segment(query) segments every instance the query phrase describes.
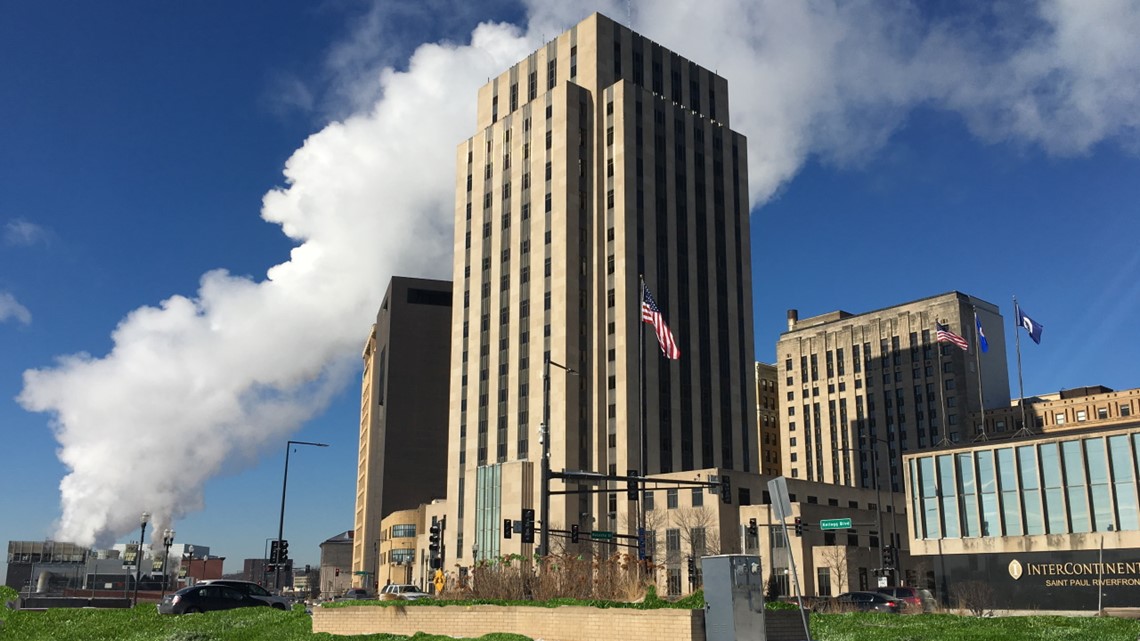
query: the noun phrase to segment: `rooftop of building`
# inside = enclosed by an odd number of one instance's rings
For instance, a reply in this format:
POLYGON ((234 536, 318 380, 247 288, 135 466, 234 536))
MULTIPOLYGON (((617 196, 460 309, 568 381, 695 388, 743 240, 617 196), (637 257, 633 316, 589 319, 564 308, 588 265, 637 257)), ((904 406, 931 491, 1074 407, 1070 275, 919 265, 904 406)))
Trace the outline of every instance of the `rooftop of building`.
POLYGON ((788 309, 788 321, 789 329, 780 335, 786 335, 794 332, 817 327, 863 316, 871 316, 902 307, 921 304, 949 297, 954 297, 961 302, 968 302, 988 311, 1000 315, 1000 311, 996 305, 956 290, 950 291, 856 314, 842 310, 837 310, 802 319, 798 319, 798 309, 788 309))

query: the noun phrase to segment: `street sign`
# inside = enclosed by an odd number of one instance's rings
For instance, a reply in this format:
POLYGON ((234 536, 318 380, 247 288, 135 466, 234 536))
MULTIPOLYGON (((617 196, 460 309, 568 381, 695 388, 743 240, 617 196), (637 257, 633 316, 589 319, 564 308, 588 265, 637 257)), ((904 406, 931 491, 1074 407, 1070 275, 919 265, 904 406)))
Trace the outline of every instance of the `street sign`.
POLYGON ((824 519, 820 521, 820 529, 823 530, 850 529, 852 526, 852 520, 849 518, 843 518, 841 519, 824 519))
POLYGON ((590 535, 591 540, 605 541, 609 541, 613 540, 614 536, 614 531, 592 531, 590 535))
POLYGON ((445 577, 442 571, 437 569, 435 573, 433 582, 435 588, 436 594, 441 594, 445 586, 445 577))
POLYGON ((777 519, 782 521, 792 515, 790 500, 785 477, 781 476, 772 479, 768 482, 768 486, 772 505, 777 519))
POLYGON ((888 583, 888 577, 884 575, 885 576, 882 576, 878 577, 878 587, 887 587, 888 583))

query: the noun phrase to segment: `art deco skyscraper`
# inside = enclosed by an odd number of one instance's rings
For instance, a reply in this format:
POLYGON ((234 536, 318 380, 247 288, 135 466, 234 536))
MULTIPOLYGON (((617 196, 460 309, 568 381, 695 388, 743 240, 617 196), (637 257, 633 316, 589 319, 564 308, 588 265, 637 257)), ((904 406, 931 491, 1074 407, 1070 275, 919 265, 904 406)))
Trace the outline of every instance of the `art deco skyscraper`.
POLYGON ((856 315, 841 310, 801 320, 795 310, 788 311, 788 329, 777 342, 778 378, 783 430, 782 467, 784 475, 814 481, 869 488, 878 483, 882 490, 903 492, 902 453, 982 437, 982 427, 972 419, 983 408, 1008 408, 1010 397, 1002 316, 995 305, 956 291, 856 315), (967 341, 969 352, 951 343, 938 343, 937 322, 967 341), (988 353, 978 355, 974 329, 975 311, 988 337, 988 353))
MULTIPOLYGON (((448 482, 447 566, 533 548, 502 537, 504 519, 519 519, 521 508, 538 508, 544 364, 549 358, 550 467, 624 475, 630 470, 669 472, 715 467, 757 472, 746 139, 729 128, 727 80, 596 13, 551 41, 479 89, 476 133, 458 147, 448 482), (679 344, 681 359, 666 361, 640 315, 640 274, 644 276, 679 344), (639 376, 639 331, 644 339, 644 375, 639 376), (643 428, 649 456, 643 464, 640 449, 643 428)), ((628 500, 624 484, 602 485, 594 492, 552 497, 550 527, 629 531, 636 527, 636 502, 628 500)))

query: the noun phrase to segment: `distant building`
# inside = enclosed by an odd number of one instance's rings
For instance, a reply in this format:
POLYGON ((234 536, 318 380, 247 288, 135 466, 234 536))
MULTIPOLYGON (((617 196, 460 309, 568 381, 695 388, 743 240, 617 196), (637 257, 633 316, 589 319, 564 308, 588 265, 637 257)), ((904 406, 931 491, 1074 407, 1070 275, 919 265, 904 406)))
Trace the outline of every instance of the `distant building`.
POLYGON ((352 567, 354 531, 348 530, 330 538, 320 544, 319 598, 329 599, 344 593, 348 588, 353 587, 352 567))
POLYGON ((7 569, 5 585, 23 593, 32 592, 49 591, 54 583, 64 585, 81 583, 88 562, 96 560, 97 556, 94 550, 68 542, 60 542, 48 540, 36 541, 8 541, 7 569))
MULTIPOLYGON (((433 523, 439 522, 446 515, 446 501, 436 500, 413 509, 395 512, 387 516, 382 523, 382 540, 378 576, 380 585, 391 583, 412 583, 429 592, 434 571, 430 566, 429 529, 433 523)), ((444 547, 442 569, 449 574, 455 571, 454 551, 444 547)), ((460 568, 465 575, 466 568, 460 568)))
POLYGON ((363 351, 364 371, 362 379, 360 436, 352 563, 343 567, 355 586, 375 590, 382 519, 393 512, 410 509, 445 495, 446 485, 449 358, 452 316, 452 283, 435 280, 395 277, 391 281, 363 351))
MULTIPOLYGON (((1059 391, 1055 393, 1024 398, 1024 410, 1031 432, 1049 434, 1065 430, 1079 430, 1135 423, 1140 415, 1140 389, 1116 391, 1104 386, 1097 385, 1059 391)), ((1015 399, 1010 406, 989 410, 985 414, 986 434, 989 438, 1007 436, 1017 431, 1022 424, 1022 410, 1019 400, 1015 399)), ((981 415, 975 415, 975 425, 980 423, 981 415)))
POLYGON ((756 388, 758 441, 759 451, 760 473, 767 475, 781 476, 781 453, 780 406, 778 398, 777 368, 773 365, 757 362, 755 366, 756 374, 755 378, 756 388))
POLYGON ((776 346, 781 420, 782 471, 790 477, 860 487, 873 487, 877 483, 894 492, 903 491, 902 453, 973 439, 981 429, 971 424, 980 409, 1009 407, 1010 395, 1002 315, 995 305, 956 291, 857 315, 842 311, 800 320, 795 309, 788 312, 788 331, 782 334, 776 346), (937 342, 937 322, 967 341, 969 352, 953 344, 937 342), (975 309, 988 339, 988 352, 978 355, 974 332, 975 309))
POLYGON ((117 544, 108 549, 96 550, 61 541, 41 540, 37 541, 10 541, 8 547, 8 569, 5 584, 21 592, 62 593, 67 590, 84 590, 106 592, 120 592, 132 589, 138 574, 140 590, 159 591, 163 586, 163 572, 168 576, 166 585, 170 590, 190 585, 199 580, 222 578, 224 557, 209 557, 209 547, 176 543, 170 547, 168 558, 164 548, 143 544, 140 556, 137 543, 117 544), (136 558, 141 561, 141 568, 136 572, 136 558))

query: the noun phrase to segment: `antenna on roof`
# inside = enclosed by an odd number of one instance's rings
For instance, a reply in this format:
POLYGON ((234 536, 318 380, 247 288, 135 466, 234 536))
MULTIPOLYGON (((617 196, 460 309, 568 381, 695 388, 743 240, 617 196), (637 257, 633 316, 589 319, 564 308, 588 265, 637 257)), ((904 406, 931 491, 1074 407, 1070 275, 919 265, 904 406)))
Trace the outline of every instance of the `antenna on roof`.
POLYGON ((628 28, 632 31, 633 30, 632 23, 632 0, 627 0, 626 5, 627 3, 627 24, 628 28))

